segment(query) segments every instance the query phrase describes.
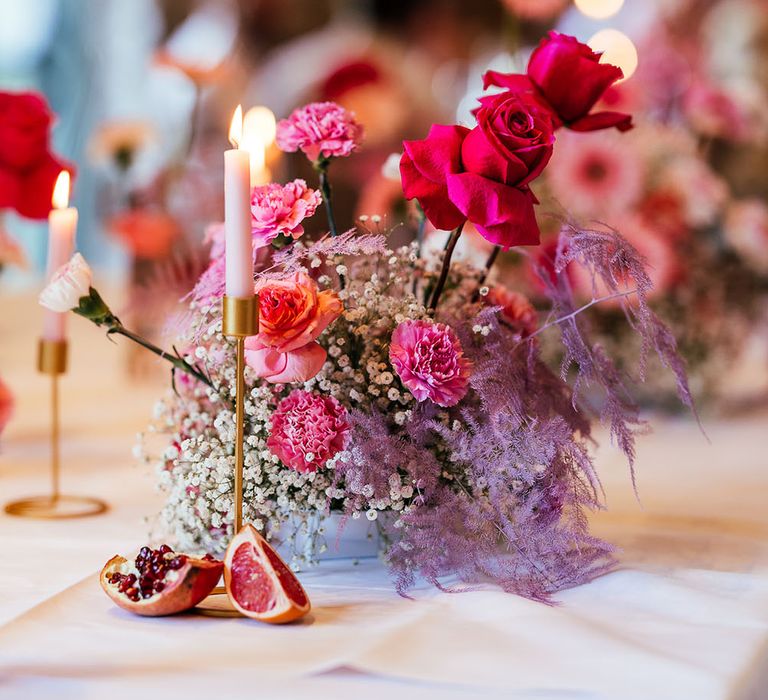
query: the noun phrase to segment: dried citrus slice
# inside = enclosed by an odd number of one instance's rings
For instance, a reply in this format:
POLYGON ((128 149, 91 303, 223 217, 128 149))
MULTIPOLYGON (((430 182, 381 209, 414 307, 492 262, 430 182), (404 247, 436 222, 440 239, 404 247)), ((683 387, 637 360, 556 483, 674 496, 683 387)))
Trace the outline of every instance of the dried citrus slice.
POLYGON ((226 552, 224 574, 227 593, 234 607, 245 616, 269 623, 284 623, 293 621, 307 614, 311 606, 307 595, 297 578, 275 551, 251 525, 245 525, 233 539, 226 552))

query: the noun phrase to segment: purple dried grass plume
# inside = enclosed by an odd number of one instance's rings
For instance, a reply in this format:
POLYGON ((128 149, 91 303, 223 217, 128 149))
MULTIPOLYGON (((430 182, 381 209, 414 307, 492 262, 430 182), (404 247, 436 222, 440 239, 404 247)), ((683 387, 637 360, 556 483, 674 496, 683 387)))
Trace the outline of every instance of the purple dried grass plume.
POLYGON ((523 339, 499 322, 496 308, 484 308, 475 319, 444 318, 454 329, 474 368, 467 397, 448 411, 449 420, 439 420, 438 408, 427 403, 420 405, 402 429, 381 413, 351 412, 351 460, 337 465, 336 477, 354 491, 370 484, 382 496, 389 487, 382 465, 408 476, 418 489, 408 512, 399 516, 401 527, 388 533, 392 543, 386 557, 401 595, 421 577, 444 589, 446 575, 470 584, 491 580, 508 591, 550 604, 554 592, 582 583, 610 570, 615 565, 612 546, 589 534, 587 512, 602 508, 602 488, 587 449, 592 411, 581 399, 589 387, 602 390, 601 418, 609 425, 611 436, 633 467, 636 434, 646 429, 628 387, 633 378, 626 376, 598 343, 591 341, 584 311, 600 299, 578 307, 564 270, 572 261, 585 266, 610 298, 620 298, 629 323, 639 335, 643 354, 639 378, 643 378, 647 359, 654 351, 676 376, 681 401, 693 409, 683 362, 678 355, 673 335, 646 304, 651 283, 639 253, 614 231, 582 230, 565 225, 554 262, 555 274, 538 270, 552 302, 551 318, 533 336, 523 339), (542 361, 536 335, 554 325, 560 330, 564 351, 559 377, 542 361), (482 337, 471 330, 478 324, 490 330, 482 337))

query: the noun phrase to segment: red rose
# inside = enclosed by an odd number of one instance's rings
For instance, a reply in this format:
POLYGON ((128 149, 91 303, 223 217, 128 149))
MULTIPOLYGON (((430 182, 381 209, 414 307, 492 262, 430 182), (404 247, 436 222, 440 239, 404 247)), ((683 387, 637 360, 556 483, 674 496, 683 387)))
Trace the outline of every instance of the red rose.
POLYGON ((490 242, 508 249, 511 245, 534 245, 539 243, 539 231, 533 209, 536 200, 527 185, 540 174, 552 155, 554 139, 554 129, 549 112, 525 94, 506 92, 481 98, 481 106, 475 113, 478 124, 466 137, 462 145, 461 158, 465 173, 448 179, 449 196, 454 204, 476 227, 479 233, 490 242))
POLYGON ((74 175, 74 168, 49 153, 49 132, 51 121, 51 113, 44 99, 39 95, 31 93, 12 93, 0 92, 0 208, 14 208, 20 215, 35 219, 45 219, 51 208, 51 199, 55 182, 61 170, 67 169, 74 175))
POLYGON ((484 77, 485 87, 493 85, 517 91, 532 91, 555 115, 560 123, 576 131, 587 131, 615 127, 622 131, 632 128, 631 115, 614 112, 589 113, 607 89, 623 76, 621 69, 615 66, 599 62, 600 55, 573 37, 551 31, 533 52, 529 61, 526 75, 503 74, 493 71, 487 72, 484 77))
POLYGON ((476 114, 478 125, 470 131, 459 127, 444 127, 434 126, 426 140, 405 142, 405 152, 401 164, 401 174, 405 193, 408 198, 417 198, 430 221, 439 228, 454 228, 467 219, 475 225, 479 233, 490 242, 508 248, 513 245, 530 245, 539 243, 539 232, 533 209, 536 200, 527 185, 540 174, 552 154, 553 127, 549 113, 527 95, 507 92, 482 98, 476 114))
POLYGON ((426 140, 403 141, 404 151, 400 164, 401 178, 404 193, 407 199, 417 198, 427 217, 436 228, 446 230, 454 229, 466 220, 467 216, 457 209, 448 196, 447 179, 449 175, 461 172, 461 147, 464 139, 469 132, 466 127, 456 126, 432 125, 426 140))

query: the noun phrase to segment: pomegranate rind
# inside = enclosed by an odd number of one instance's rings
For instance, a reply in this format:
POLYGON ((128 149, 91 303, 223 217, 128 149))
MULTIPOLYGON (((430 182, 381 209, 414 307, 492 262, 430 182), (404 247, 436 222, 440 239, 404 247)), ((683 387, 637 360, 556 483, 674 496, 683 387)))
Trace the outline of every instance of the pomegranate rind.
POLYGON ((109 582, 110 575, 121 568, 127 561, 124 557, 116 555, 105 564, 100 575, 100 583, 102 588, 117 606, 129 612, 142 616, 152 617, 173 615, 193 608, 205 599, 213 590, 220 580, 223 569, 223 562, 188 557, 186 562, 178 571, 177 578, 172 582, 168 583, 165 589, 149 598, 132 601, 118 591, 116 586, 109 582))
POLYGON ((224 561, 224 577, 227 593, 232 604, 238 612, 247 617, 271 624, 280 624, 292 622, 306 615, 311 610, 311 602, 300 582, 271 545, 250 525, 245 525, 229 544, 224 561), (251 546, 256 565, 260 567, 269 579, 275 594, 273 606, 268 610, 261 612, 244 607, 236 596, 236 580, 237 574, 233 572, 233 563, 236 553, 244 543, 251 546))

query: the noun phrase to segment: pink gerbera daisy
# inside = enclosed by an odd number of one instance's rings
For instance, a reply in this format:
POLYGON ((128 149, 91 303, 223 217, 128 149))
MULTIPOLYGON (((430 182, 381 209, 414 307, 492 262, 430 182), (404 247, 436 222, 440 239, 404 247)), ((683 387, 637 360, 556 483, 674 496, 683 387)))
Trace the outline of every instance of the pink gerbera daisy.
POLYGON ((554 196, 569 212, 596 220, 616 212, 621 212, 635 204, 641 195, 645 176, 644 161, 630 144, 611 134, 602 134, 600 138, 593 138, 580 134, 562 133, 558 138, 558 147, 548 166, 548 181, 554 196))

